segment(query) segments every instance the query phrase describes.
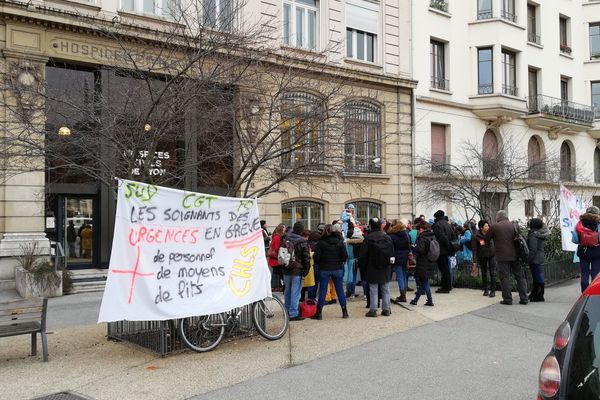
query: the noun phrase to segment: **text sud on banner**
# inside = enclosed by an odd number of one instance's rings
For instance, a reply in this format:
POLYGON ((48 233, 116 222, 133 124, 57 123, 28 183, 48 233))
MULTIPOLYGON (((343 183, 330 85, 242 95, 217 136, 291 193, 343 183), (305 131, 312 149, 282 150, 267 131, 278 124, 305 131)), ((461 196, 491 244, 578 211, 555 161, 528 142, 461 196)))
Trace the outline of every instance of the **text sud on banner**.
POLYGON ((565 251, 577 251, 577 244, 573 243, 572 238, 572 234, 579 220, 579 216, 585 212, 587 207, 585 203, 584 203, 569 190, 561 184, 560 189, 560 213, 561 233, 562 249, 565 251))
POLYGON ((99 315, 99 322, 149 320, 165 320, 224 312, 271 296, 270 280, 256 200, 222 197, 178 190, 119 179, 118 199, 113 244, 107 280, 99 315))

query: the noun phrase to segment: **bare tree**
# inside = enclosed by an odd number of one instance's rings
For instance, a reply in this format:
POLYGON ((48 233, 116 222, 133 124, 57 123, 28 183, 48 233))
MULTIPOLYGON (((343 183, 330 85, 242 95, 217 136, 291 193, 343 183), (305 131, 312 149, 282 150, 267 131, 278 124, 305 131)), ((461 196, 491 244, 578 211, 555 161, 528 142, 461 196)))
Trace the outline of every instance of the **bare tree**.
POLYGON ((557 177, 558 165, 557 159, 551 153, 534 162, 530 161, 526 152, 519 149, 517 141, 508 134, 499 146, 491 152, 481 144, 465 141, 460 144, 461 154, 460 160, 453 162, 433 156, 421 155, 417 157, 418 172, 421 181, 418 196, 419 201, 431 205, 441 202, 449 202, 461 208, 466 219, 479 218, 490 220, 496 210, 506 209, 517 193, 523 193, 557 177))
MULTIPOLYGON (((320 53, 281 49, 277 40, 279 32, 270 21, 238 20, 244 2, 226 2, 228 9, 200 9, 196 1, 184 8, 162 10, 173 21, 150 29, 127 19, 110 22, 91 21, 86 28, 100 37, 106 44, 97 55, 104 60, 102 69, 64 74, 64 65, 49 66, 43 71, 31 67, 32 82, 20 82, 8 72, 2 81, 2 104, 7 114, 7 134, 0 136, 0 152, 10 165, 5 177, 45 169, 48 182, 98 182, 114 188, 114 176, 200 191, 215 191, 228 195, 261 196, 278 190, 281 182, 305 182, 315 174, 331 177, 340 174, 347 159, 347 98, 354 96, 352 79, 327 62, 329 53, 340 44, 331 44, 320 53)), ((386 138, 363 137, 352 143, 367 146, 374 140, 381 141, 386 138)), ((26 58, 19 61, 19 69, 30 64, 26 58)), ((365 164, 377 164, 375 154, 365 164)), ((360 95, 370 97, 366 88, 360 95)))

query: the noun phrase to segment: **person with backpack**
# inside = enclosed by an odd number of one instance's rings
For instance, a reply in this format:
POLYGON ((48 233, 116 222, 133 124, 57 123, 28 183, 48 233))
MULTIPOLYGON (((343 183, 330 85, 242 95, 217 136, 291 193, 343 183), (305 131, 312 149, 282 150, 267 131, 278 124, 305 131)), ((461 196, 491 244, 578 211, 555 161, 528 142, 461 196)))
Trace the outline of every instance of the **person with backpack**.
POLYGON ((512 305, 513 301, 509 278, 512 273, 517 283, 517 287, 520 299, 519 303, 523 305, 528 304, 527 283, 521 265, 517 249, 516 241, 520 235, 515 224, 508 219, 508 213, 504 210, 499 210, 496 215, 496 223, 491 226, 486 236, 486 240, 493 241, 495 249, 495 255, 500 278, 503 299, 500 303, 506 305, 512 305))
POLYGON ((373 218, 369 220, 370 230, 361 247, 361 251, 359 257, 360 269, 365 272, 364 277, 369 285, 369 310, 366 314, 367 317, 377 317, 378 301, 378 295, 379 289, 381 289, 382 301, 382 316, 391 316, 391 305, 389 287, 389 283, 391 279, 391 265, 394 261, 394 248, 392 240, 388 235, 381 230, 382 224, 380 218, 373 218))
POLYGON ((487 239, 486 236, 490 228, 489 223, 485 220, 480 220, 478 223, 478 230, 473 237, 472 243, 473 259, 473 268, 477 268, 478 263, 481 271, 482 282, 483 290, 484 288, 483 296, 495 297, 496 279, 496 269, 494 257, 495 251, 494 246, 492 241, 487 239))
POLYGON ((529 231, 527 240, 529 251, 529 266, 532 274, 533 286, 528 299, 533 302, 541 302, 545 301, 544 296, 545 286, 543 269, 542 265, 544 262, 544 243, 550 235, 542 220, 538 218, 534 218, 529 221, 529 231))
POLYGON ((278 260, 282 267, 284 280, 284 303, 291 321, 297 321, 305 319, 299 313, 298 306, 301 294, 302 284, 302 278, 307 274, 310 269, 310 252, 308 246, 308 241, 303 237, 304 227, 301 222, 296 222, 293 226, 292 231, 287 234, 283 240, 278 253, 278 260))
POLYGON ((413 249, 413 253, 416 257, 416 262, 415 279, 417 284, 417 288, 414 299, 409 303, 416 306, 421 295, 426 295, 427 299, 426 306, 434 306, 430 287, 429 280, 435 273, 436 266, 441 253, 440 244, 437 242, 435 234, 431 231, 431 225, 424 221, 420 221, 416 226, 418 233, 415 247, 413 249))
POLYGON ((326 301, 326 293, 330 279, 333 281, 342 311, 342 318, 349 318, 346 300, 343 288, 344 266, 348 256, 344 242, 339 236, 332 225, 326 225, 321 238, 317 243, 313 257, 314 263, 319 266, 320 276, 318 301, 316 314, 312 318, 318 320, 322 320, 322 310, 326 301))
POLYGON ((395 303, 406 303, 407 269, 408 254, 411 252, 411 240, 405 224, 399 220, 394 220, 388 234, 392 240, 394 247, 394 263, 392 268, 395 273, 396 279, 398 283, 400 294, 396 299, 392 300, 395 303))
POLYGON ((585 291, 590 282, 590 277, 592 281, 600 271, 600 252, 598 228, 600 221, 600 209, 595 206, 589 206, 585 213, 581 215, 575 228, 578 244, 577 255, 580 259, 581 279, 581 292, 585 291))
POLYGON ((449 293, 452 289, 449 260, 449 257, 454 256, 459 247, 458 235, 449 223, 443 210, 438 210, 434 215, 434 222, 431 228, 440 246, 440 256, 437 261, 437 265, 441 275, 441 282, 440 287, 435 293, 449 293))

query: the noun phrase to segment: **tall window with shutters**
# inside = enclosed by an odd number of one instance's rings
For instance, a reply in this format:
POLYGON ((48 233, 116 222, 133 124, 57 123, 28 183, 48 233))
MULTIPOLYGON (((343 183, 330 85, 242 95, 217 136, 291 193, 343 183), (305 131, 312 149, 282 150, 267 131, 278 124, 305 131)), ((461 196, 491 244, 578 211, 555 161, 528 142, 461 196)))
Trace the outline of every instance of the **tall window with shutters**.
POLYGON ((346 13, 346 57, 371 62, 377 62, 377 39, 379 31, 379 3, 365 0, 347 0, 345 9, 346 13))
POLYGON ((446 126, 441 124, 431 123, 431 160, 432 172, 444 172, 448 170, 450 161, 446 153, 446 126))

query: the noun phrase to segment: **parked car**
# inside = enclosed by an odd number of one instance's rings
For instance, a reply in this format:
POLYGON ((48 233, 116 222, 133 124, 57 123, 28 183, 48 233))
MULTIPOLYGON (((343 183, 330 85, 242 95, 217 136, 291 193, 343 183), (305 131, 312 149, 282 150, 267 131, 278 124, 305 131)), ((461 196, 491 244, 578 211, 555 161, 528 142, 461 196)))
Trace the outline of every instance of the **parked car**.
POLYGON ((590 285, 574 304, 565 321, 561 323, 555 333, 553 347, 542 363, 539 374, 539 383, 538 400, 546 400, 573 399, 577 400, 600 399, 600 274, 590 285))

